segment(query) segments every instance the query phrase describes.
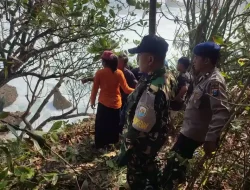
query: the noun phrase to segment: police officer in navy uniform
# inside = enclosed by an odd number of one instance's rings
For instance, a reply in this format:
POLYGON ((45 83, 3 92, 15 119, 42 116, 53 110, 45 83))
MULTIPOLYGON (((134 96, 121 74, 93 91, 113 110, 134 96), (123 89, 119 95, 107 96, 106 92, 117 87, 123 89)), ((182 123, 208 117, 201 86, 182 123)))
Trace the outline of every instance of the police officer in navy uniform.
POLYGON ((206 156, 211 156, 211 153, 215 151, 218 145, 218 141, 223 128, 229 117, 229 110, 227 102, 226 86, 224 78, 216 67, 216 63, 218 62, 220 53, 220 46, 212 42, 206 42, 197 45, 193 50, 194 56, 194 67, 195 71, 200 73, 200 78, 194 86, 194 89, 186 107, 183 124, 177 140, 169 154, 168 161, 163 173, 162 184, 165 189, 173 189, 173 182, 177 180, 179 183, 185 180, 186 169, 187 165, 180 164, 183 160, 192 158, 195 150, 200 146, 203 145, 206 156))
POLYGON ((169 107, 170 101, 174 98, 177 85, 173 76, 164 66, 164 62, 168 48, 168 44, 163 38, 153 35, 148 35, 143 38, 139 46, 128 51, 133 54, 138 54, 140 71, 147 74, 149 76, 141 78, 136 88, 133 93, 129 95, 126 107, 126 122, 125 126, 128 130, 124 137, 124 142, 122 143, 120 155, 118 159, 118 165, 127 165, 127 180, 130 187, 133 190, 157 189, 159 184, 158 180, 160 173, 157 164, 156 157, 158 152, 165 142, 166 141, 169 121, 169 107))

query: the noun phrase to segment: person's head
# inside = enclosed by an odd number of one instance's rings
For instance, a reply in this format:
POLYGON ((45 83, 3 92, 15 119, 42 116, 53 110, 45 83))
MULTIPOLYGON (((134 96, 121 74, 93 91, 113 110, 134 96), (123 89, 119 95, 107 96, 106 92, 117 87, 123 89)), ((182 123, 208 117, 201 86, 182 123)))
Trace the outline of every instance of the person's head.
POLYGON ((185 57, 182 57, 178 60, 177 69, 179 72, 186 72, 190 65, 190 61, 189 58, 185 57))
POLYGON ((142 40, 138 47, 133 48, 128 50, 130 54, 138 54, 138 60, 140 71, 144 73, 154 72, 156 70, 163 67, 164 65, 166 54, 168 50, 168 43, 162 38, 155 35, 148 35, 142 38, 142 40))
POLYGON ((194 55, 194 68, 196 72, 206 72, 211 69, 215 67, 219 59, 220 55, 220 46, 216 44, 213 42, 206 42, 196 45, 193 51, 194 55))
POLYGON ((116 55, 111 51, 104 51, 101 57, 103 66, 106 67, 110 68, 114 73, 117 69, 118 65, 118 59, 116 55))
POLYGON ((126 54, 120 54, 118 57, 118 69, 123 70, 124 70, 125 66, 126 68, 128 63, 128 58, 126 54))

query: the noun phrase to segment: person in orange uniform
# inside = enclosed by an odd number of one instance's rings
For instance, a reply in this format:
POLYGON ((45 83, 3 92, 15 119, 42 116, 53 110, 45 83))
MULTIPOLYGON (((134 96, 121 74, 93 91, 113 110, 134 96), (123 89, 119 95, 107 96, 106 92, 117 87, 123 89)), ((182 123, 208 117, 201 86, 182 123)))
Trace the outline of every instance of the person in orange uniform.
POLYGON ((91 94, 91 106, 93 110, 95 108, 95 104, 96 98, 99 88, 100 88, 100 92, 98 101, 98 105, 95 124, 95 148, 104 148, 106 145, 118 143, 119 139, 119 131, 120 113, 120 109, 122 105, 122 100, 120 90, 120 86, 126 94, 130 94, 134 89, 129 87, 122 71, 117 69, 118 63, 118 57, 111 51, 104 51, 101 57, 103 66, 103 69, 97 71, 94 78, 94 82, 91 94))

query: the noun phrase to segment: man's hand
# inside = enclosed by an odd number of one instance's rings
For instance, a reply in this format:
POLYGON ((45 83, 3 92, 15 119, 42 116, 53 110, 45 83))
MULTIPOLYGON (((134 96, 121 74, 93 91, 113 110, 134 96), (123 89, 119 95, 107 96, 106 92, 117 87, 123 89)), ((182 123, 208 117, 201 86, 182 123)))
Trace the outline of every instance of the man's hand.
POLYGON ((94 111, 95 108, 95 104, 92 104, 91 107, 94 111))
POLYGON ((206 141, 203 146, 205 154, 207 157, 211 157, 212 153, 215 151, 216 151, 217 147, 217 143, 215 142, 210 141, 206 141))
POLYGON ((94 80, 93 77, 87 77, 89 78, 85 78, 81 79, 82 84, 85 84, 86 83, 94 80))

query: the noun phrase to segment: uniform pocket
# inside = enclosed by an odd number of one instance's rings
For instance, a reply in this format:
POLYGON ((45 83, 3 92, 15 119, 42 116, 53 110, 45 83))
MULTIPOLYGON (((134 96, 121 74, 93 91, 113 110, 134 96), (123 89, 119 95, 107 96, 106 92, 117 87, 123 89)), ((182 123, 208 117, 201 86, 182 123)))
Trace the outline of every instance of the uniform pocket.
POLYGON ((187 106, 187 109, 190 109, 194 108, 199 109, 200 107, 201 102, 201 98, 203 94, 203 92, 199 89, 195 89, 193 92, 192 96, 191 96, 187 106))

